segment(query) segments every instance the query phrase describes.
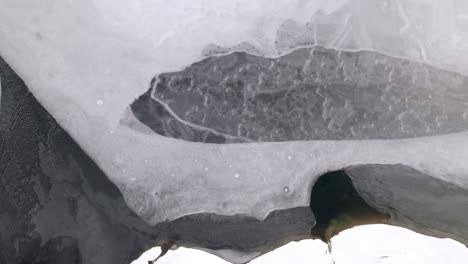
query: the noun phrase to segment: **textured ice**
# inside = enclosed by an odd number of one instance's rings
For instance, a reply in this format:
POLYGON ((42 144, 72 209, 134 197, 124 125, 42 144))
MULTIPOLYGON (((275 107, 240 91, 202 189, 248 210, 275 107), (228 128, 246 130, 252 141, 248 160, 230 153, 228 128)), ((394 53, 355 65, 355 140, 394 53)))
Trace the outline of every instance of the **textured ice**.
POLYGON ((212 143, 241 143, 259 141, 268 141, 360 139, 393 139, 440 135, 468 130, 467 108, 468 104, 468 78, 459 74, 435 68, 425 64, 367 51, 350 52, 316 46, 311 48, 299 48, 276 58, 267 58, 242 52, 208 58, 192 64, 180 72, 162 73, 153 79, 149 90, 132 103, 131 108, 136 117, 158 134, 190 141, 212 143))
POLYGON ((242 213, 262 218, 275 209, 307 205, 309 192, 315 177, 328 170, 366 163, 392 164, 400 163, 466 187, 464 156, 468 137, 463 133, 448 136, 406 141, 351 141, 335 142, 327 141, 215 146, 181 142, 153 135, 140 134, 126 126, 119 126, 119 121, 129 103, 147 88, 148 82, 154 73, 179 69, 200 57, 202 48, 212 42, 227 46, 242 42, 252 43, 267 56, 279 52, 274 44, 289 39, 276 36, 279 26, 291 20, 300 25, 310 20, 305 29, 313 28, 319 44, 345 49, 369 49, 426 61, 441 67, 465 71, 467 64, 462 58, 466 47, 462 45, 446 47, 435 42, 448 34, 464 38, 466 34, 461 26, 464 20, 456 14, 466 8, 464 1, 452 1, 458 8, 448 9, 449 3, 427 5, 418 1, 405 1, 405 15, 397 8, 385 7, 373 1, 364 1, 359 9, 346 7, 353 5, 353 1, 332 5, 318 2, 311 4, 301 1, 280 1, 273 6, 263 1, 245 4, 241 1, 197 2, 169 5, 159 1, 144 1, 129 5, 123 2, 83 1, 77 2, 48 1, 43 5, 30 5, 25 1, 3 1, 0 7, 2 17, 0 49, 7 61, 22 75, 33 92, 41 102, 100 165, 123 192, 130 206, 150 223, 154 224, 160 221, 198 212, 212 212, 222 214, 242 213), (422 17, 413 11, 417 6, 428 10, 424 12, 440 18, 437 26, 428 31, 431 19, 422 17), (367 23, 376 16, 356 16, 364 10, 369 14, 381 14, 385 8, 385 15, 378 19, 389 23, 367 23), (231 176, 235 170, 245 176, 242 181, 234 181, 231 176), (296 159, 292 162, 285 162, 284 153, 295 153, 296 159), (354 19, 345 19, 327 26, 326 21, 347 16, 354 19), (98 98, 109 103, 96 105, 91 98, 98 98), (340 41, 331 41, 338 33, 344 32, 340 41), (286 197, 282 191, 285 185, 290 189, 286 197), (190 190, 186 190, 184 182, 191 182, 190 190), (224 31, 226 23, 231 26, 229 31, 224 31), (260 175, 266 175, 267 181, 262 181, 260 175), (351 33, 358 29, 362 36, 351 33), (402 30, 391 27, 401 24, 402 30), (404 17, 405 25, 397 21, 404 17), (231 163, 234 170, 225 169, 231 163), (441 53, 446 53, 443 58, 436 57, 441 53), (175 180, 166 176, 176 174, 175 180), (160 195, 159 199, 154 198, 155 193, 160 195), (390 39, 394 44, 387 47, 390 39), (422 49, 427 56, 421 57, 422 49), (458 153, 455 158, 449 153, 458 153))
POLYGON ((300 141, 276 143, 256 143, 216 145, 186 142, 149 133, 128 114, 128 105, 148 89, 149 82, 155 74, 182 70, 186 66, 203 58, 208 46, 214 44, 224 49, 254 49, 264 56, 276 57, 302 46, 320 45, 341 50, 368 50, 427 63, 440 68, 468 75, 468 18, 468 2, 463 0, 445 1, 345 1, 278 0, 273 6, 270 0, 200 1, 173 2, 144 0, 136 2, 98 0, 68 1, 50 0, 34 3, 24 0, 3 0, 0 4, 0 53, 22 78, 41 103, 99 165, 122 192, 129 206, 148 223, 153 224, 190 214, 207 212, 225 215, 244 214, 262 219, 275 210, 309 205, 310 191, 316 178, 325 172, 362 164, 402 164, 462 188, 468 188, 468 132, 423 138, 388 140, 337 141, 300 141), (236 173, 242 174, 241 180, 231 177, 236 173), (294 159, 287 158, 293 152, 294 159))
POLYGON ((116 137, 127 138, 125 142, 131 142, 124 152, 114 153, 115 170, 110 172, 112 178, 122 190, 130 206, 149 223, 154 224, 167 219, 172 220, 184 215, 205 212, 211 212, 224 215, 245 214, 262 219, 275 210, 309 205, 310 191, 316 178, 326 172, 362 164, 402 164, 467 189, 468 187, 467 173, 468 165, 465 161, 468 156, 468 133, 460 133, 434 137, 399 140, 339 141, 304 141, 273 143, 253 143, 220 145, 186 142, 156 135, 150 136, 135 131, 122 125, 115 133, 116 137), (287 160, 287 153, 295 153, 295 160, 287 160), (243 175, 241 181, 231 176, 236 173, 243 175), (160 180, 166 178, 171 180, 164 184, 157 184, 160 180), (129 182, 127 175, 131 175, 138 180, 129 182), (150 151, 153 146, 165 151, 150 151), (138 160, 128 159, 134 156, 139 156, 138 160), (155 199, 153 194, 157 194, 160 199, 155 199), (456 157, 447 153, 457 153, 456 157), (261 180, 264 174, 267 181, 261 180), (286 193, 285 186, 290 190, 286 193), (166 177, 175 174, 173 178, 166 177), (183 184, 190 181, 190 185, 183 184))

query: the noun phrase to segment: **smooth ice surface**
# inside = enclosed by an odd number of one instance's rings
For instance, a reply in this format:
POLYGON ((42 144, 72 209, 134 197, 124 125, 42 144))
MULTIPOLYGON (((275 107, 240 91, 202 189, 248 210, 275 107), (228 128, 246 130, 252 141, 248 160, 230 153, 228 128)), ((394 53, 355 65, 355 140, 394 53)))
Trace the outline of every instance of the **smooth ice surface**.
MULTIPOLYGON (((127 177, 116 178, 132 208, 150 223, 156 223, 167 218, 174 219, 188 213, 213 212, 220 214, 244 213, 262 219, 275 209, 282 209, 303 206, 308 206, 312 185, 316 178, 327 171, 362 164, 403 164, 414 168, 422 172, 466 188, 468 184, 467 176, 468 165, 465 161, 468 156, 468 140, 467 133, 452 134, 446 136, 400 140, 344 141, 321 141, 274 143, 227 144, 222 146, 210 144, 190 143, 158 136, 148 137, 144 134, 134 133, 128 140, 134 143, 126 150, 141 159, 130 163, 122 159, 117 164, 137 179, 130 182, 127 177), (166 185, 159 185, 154 179, 159 176, 171 179, 166 185), (153 144, 165 152, 151 152, 147 148, 153 144), (148 169, 144 174, 133 173, 142 168, 148 169), (294 153, 295 159, 286 159, 290 153, 294 153), (244 176, 238 179, 233 176, 236 172, 244 176), (458 153, 453 158, 446 153, 458 153), (188 187, 184 182, 191 182, 188 187), (175 177, 167 177, 173 173, 175 177), (289 191, 285 192, 285 186, 289 191)), ((126 158, 120 153, 116 153, 116 159, 126 158)), ((124 136, 123 127, 115 134, 124 136)), ((114 171, 111 175, 119 175, 120 171, 114 171)), ((128 128, 129 133, 134 131, 128 128)))
POLYGON ((272 5, 270 0, 202 1, 137 1, 68 1, 50 0, 34 3, 24 0, 5 0, 0 3, 0 52, 10 65, 17 71, 40 102, 91 156, 122 191, 130 207, 151 224, 197 212, 210 212, 228 215, 240 213, 263 218, 272 210, 308 205, 311 186, 316 176, 327 171, 359 164, 404 164, 463 187, 467 187, 468 133, 462 133, 438 137, 388 141, 328 141, 251 144, 217 146, 188 143, 139 132, 119 122, 131 102, 148 88, 150 80, 155 73, 179 70, 202 57, 201 53, 211 43, 233 50, 254 47, 260 55, 275 56, 301 45, 321 45, 349 50, 366 49, 422 61, 446 69, 467 73, 468 6, 465 1, 319 1, 281 0, 272 5), (287 155, 294 155, 294 159, 288 160, 287 155), (236 172, 243 177, 232 177, 236 172), (298 38, 305 35, 311 39, 298 38))
MULTIPOLYGON (((439 239, 421 235, 403 228, 381 225, 371 225, 352 228, 341 233, 332 240, 332 257, 328 252, 327 245, 317 240, 304 240, 297 242, 291 242, 273 251, 254 259, 250 264, 278 264, 282 263, 307 264, 311 263, 320 264, 333 264, 332 258, 336 264, 397 264, 404 263, 427 264, 437 264, 441 263, 452 264, 457 264, 468 258, 468 249, 462 245, 450 239, 439 239)), ((157 263, 175 263, 179 264, 200 263, 227 264, 229 263, 214 256, 195 249, 180 248, 165 255, 157 263)), ((147 260, 156 258, 160 252, 160 248, 152 248, 130 264, 147 264, 147 260)))

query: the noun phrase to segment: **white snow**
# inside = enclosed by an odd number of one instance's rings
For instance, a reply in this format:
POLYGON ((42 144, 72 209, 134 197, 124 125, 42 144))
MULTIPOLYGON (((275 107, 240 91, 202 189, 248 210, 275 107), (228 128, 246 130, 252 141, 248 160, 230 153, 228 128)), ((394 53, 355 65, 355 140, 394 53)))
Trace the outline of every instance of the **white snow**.
POLYGON ((440 263, 451 264, 462 263, 468 259, 468 249, 463 245, 451 239, 441 239, 422 235, 403 228, 380 225, 374 225, 370 226, 362 226, 353 228, 342 233, 333 239, 333 258, 337 264, 341 263, 352 264, 398 264, 402 263, 421 264, 433 264, 440 263))
MULTIPOLYGON (((459 264, 468 258, 468 248, 450 239, 440 239, 421 235, 403 228, 381 225, 369 225, 352 228, 341 233, 332 239, 332 255, 328 251, 328 245, 318 240, 304 240, 297 242, 291 242, 271 252, 265 254, 253 260, 248 264, 282 264, 286 263, 303 264, 334 264, 360 264, 401 264, 405 263, 418 264, 459 264)), ((174 251, 170 251, 156 263, 179 264, 203 263, 222 264, 230 263, 215 256, 196 249, 180 248, 174 251)), ((147 260, 156 258, 160 252, 160 248, 152 248, 130 264, 147 264, 147 260)))

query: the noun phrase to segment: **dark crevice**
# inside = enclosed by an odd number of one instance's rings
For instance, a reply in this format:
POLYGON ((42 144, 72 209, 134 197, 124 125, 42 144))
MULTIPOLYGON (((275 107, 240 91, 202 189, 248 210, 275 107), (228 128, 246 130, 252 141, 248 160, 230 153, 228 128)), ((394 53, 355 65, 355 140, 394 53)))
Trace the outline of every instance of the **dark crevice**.
MULTIPOLYGON (((310 207, 297 208, 272 212, 264 221, 260 221, 241 216, 233 217, 222 216, 211 214, 201 214, 186 216, 171 222, 157 225, 166 230, 168 223, 173 231, 172 236, 160 241, 154 246, 160 246, 163 251, 158 259, 162 257, 169 248, 175 244, 186 247, 195 247, 201 243, 207 248, 214 250, 230 248, 236 250, 244 250, 261 252, 264 254, 284 245, 291 241, 295 241, 312 238, 320 239, 329 245, 329 249, 331 252, 331 245, 330 241, 333 236, 344 230, 358 225, 384 223, 388 222, 389 216, 380 212, 369 205, 357 192, 351 179, 343 169, 325 174, 319 177, 312 190, 310 207), (202 233, 195 239, 182 234, 189 233, 184 230, 194 228, 212 231, 202 233), (216 239, 216 243, 210 243, 215 236, 224 238, 222 242, 216 239), (310 232, 303 232, 308 225, 310 232), (242 247, 232 246, 242 243, 242 247)), ((148 262, 152 264, 155 259, 148 262)))
POLYGON ((311 235, 327 243, 329 243, 333 236, 344 230, 355 226, 367 224, 378 224, 387 223, 389 219, 388 215, 380 212, 367 204, 363 198, 357 192, 350 177, 342 170, 327 173, 321 176, 315 184, 312 190, 310 207, 316 218, 316 224, 311 230, 311 235))

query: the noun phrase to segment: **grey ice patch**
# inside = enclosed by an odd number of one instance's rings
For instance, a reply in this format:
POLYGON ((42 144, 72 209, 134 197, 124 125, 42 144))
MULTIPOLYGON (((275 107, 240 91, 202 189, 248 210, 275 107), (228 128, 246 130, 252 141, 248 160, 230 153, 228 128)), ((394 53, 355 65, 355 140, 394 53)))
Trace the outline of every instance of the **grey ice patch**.
POLYGON ((468 101, 468 78, 460 74, 438 69, 423 63, 393 57, 369 51, 350 52, 318 47, 300 48, 277 58, 268 58, 241 52, 207 58, 191 65, 179 72, 161 73, 153 80, 151 89, 130 105, 136 117, 158 134, 190 141, 212 143, 240 143, 254 141, 328 140, 359 139, 396 139, 440 135, 468 130, 468 121, 464 110, 468 101), (207 131, 214 136, 207 136, 207 131))
POLYGON ((418 232, 434 236, 449 237, 468 245, 468 225, 466 221, 468 217, 468 211, 463 209, 468 205, 468 189, 444 181, 425 174, 412 168, 400 165, 363 165, 345 169, 352 179, 357 190, 367 203, 376 208, 391 214, 393 223, 399 225, 416 228, 418 232))
POLYGON ((130 108, 127 108, 124 112, 120 121, 120 125, 124 125, 144 134, 151 134, 154 132, 153 131, 138 120, 134 115, 130 108))
POLYGON ((172 110, 168 103, 167 103, 155 96, 156 90, 156 88, 158 84, 158 82, 156 82, 152 89, 151 98, 164 107, 167 112, 176 120, 184 125, 196 130, 203 131, 214 134, 214 135, 226 138, 232 138, 233 140, 237 140, 249 142, 253 140, 250 140, 250 139, 238 136, 234 136, 220 132, 216 131, 216 130, 209 127, 201 126, 197 124, 192 123, 182 118, 176 113, 172 110))

